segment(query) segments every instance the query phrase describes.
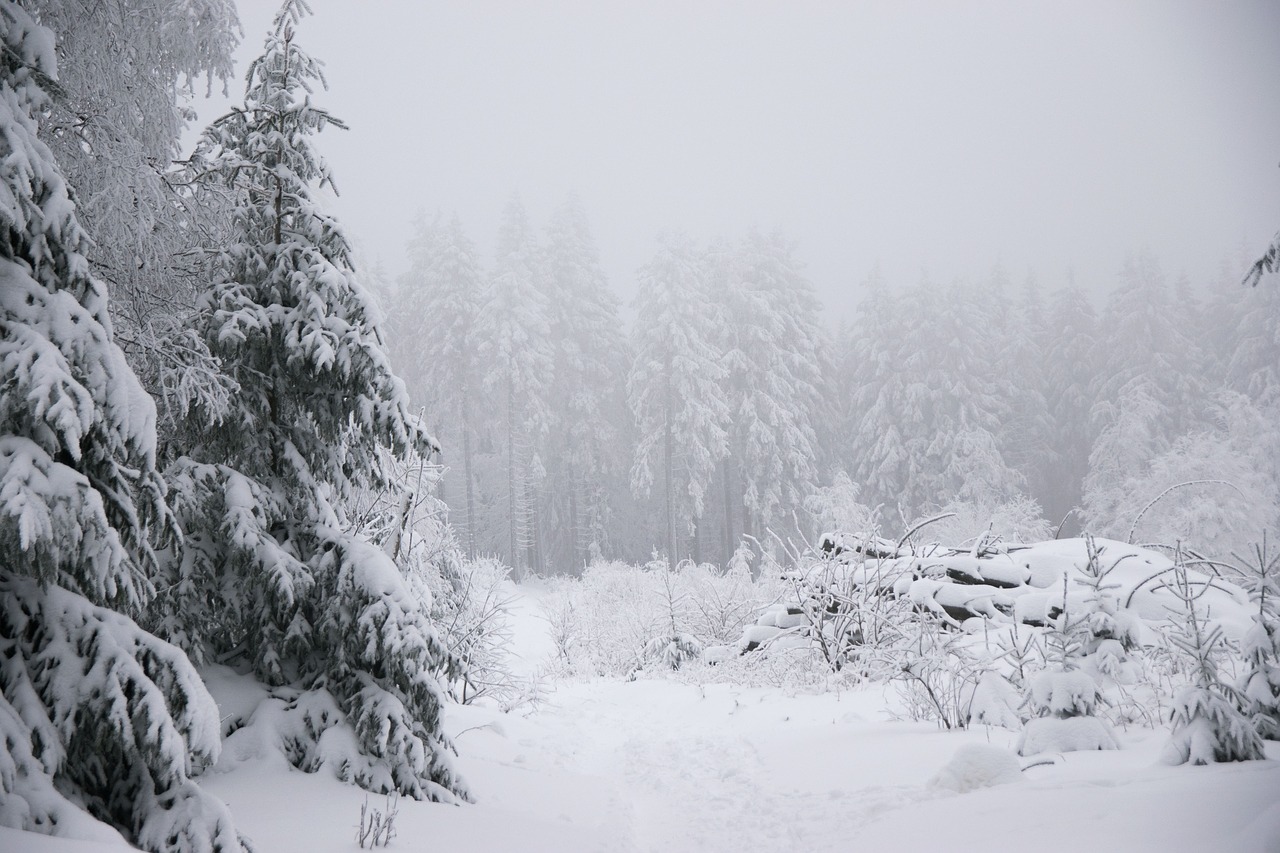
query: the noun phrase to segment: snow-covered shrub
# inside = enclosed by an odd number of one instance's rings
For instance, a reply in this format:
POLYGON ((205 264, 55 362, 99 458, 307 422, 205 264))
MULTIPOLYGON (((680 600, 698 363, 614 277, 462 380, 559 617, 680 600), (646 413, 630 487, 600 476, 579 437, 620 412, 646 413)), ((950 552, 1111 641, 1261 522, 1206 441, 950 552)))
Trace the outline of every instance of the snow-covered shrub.
POLYGON ((1216 396, 1202 426, 1170 440, 1160 436, 1161 425, 1168 420, 1146 388, 1139 386, 1126 390, 1113 423, 1100 435, 1091 464, 1095 469, 1086 481, 1085 510, 1090 529, 1123 541, 1172 544, 1194 542, 1197 551, 1224 560, 1232 551, 1244 549, 1258 530, 1273 526, 1280 517, 1280 497, 1273 472, 1274 422, 1243 395, 1223 391, 1216 396))
POLYGON ((449 650, 462 664, 459 671, 460 687, 454 691, 464 704, 490 698, 506 711, 529 699, 536 693, 536 685, 518 676, 511 670, 512 642, 510 607, 514 596, 509 568, 496 558, 480 557, 474 560, 464 560, 457 552, 440 564, 441 587, 433 596, 433 618, 449 650))
POLYGON ((927 531, 927 538, 932 541, 961 545, 965 545, 985 536, 987 540, 1018 543, 1042 541, 1051 537, 1053 530, 1037 501, 1022 493, 1001 501, 985 501, 953 499, 939 509, 939 513, 950 514, 930 525, 927 531))
POLYGON ((980 675, 974 688, 968 707, 968 725, 989 725, 1015 730, 1020 729, 1024 722, 1019 710, 1023 703, 1023 698, 1015 687, 998 671, 988 670, 980 675))
POLYGON ((1239 710, 1241 699, 1236 689, 1222 680, 1216 659, 1226 642, 1221 625, 1208 623, 1197 611, 1196 603, 1210 587, 1194 588, 1180 556, 1175 562, 1173 592, 1183 604, 1183 612, 1171 614, 1179 623, 1169 640, 1191 661, 1193 681, 1179 690, 1174 698, 1171 713, 1172 735, 1162 757, 1169 764, 1189 763, 1198 765, 1218 762, 1252 760, 1265 758, 1262 740, 1249 718, 1239 710))
POLYGON ((656 591, 659 622, 657 626, 658 632, 645 643, 642 655, 645 664, 656 663, 665 669, 678 670, 685 662, 697 659, 702 653, 702 643, 685 629, 690 622, 693 612, 685 580, 665 561, 653 561, 645 569, 657 578, 656 591))
POLYGON ((1016 750, 1019 755, 1027 756, 1048 753, 1075 751, 1110 750, 1118 749, 1119 745, 1108 725, 1102 720, 1093 716, 1077 716, 1066 718, 1043 717, 1028 721, 1016 745, 1016 750))
POLYGON ((874 531, 879 527, 876 521, 877 511, 862 504, 859 499, 861 490, 843 469, 836 473, 830 486, 819 487, 804 499, 803 506, 814 521, 819 531, 874 531))
POLYGON ((741 636, 743 627, 759 610, 771 584, 751 582, 748 567, 740 564, 726 571, 686 561, 671 569, 663 559, 655 559, 642 568, 616 562, 594 562, 578 580, 561 580, 548 605, 548 617, 561 665, 579 674, 630 675, 644 668, 677 669, 701 655, 703 648, 727 645, 741 636))
POLYGON ((687 590, 688 604, 686 611, 688 633, 705 645, 734 643, 741 635, 744 628, 753 621, 761 606, 767 602, 772 582, 771 578, 753 582, 748 563, 732 560, 723 571, 712 565, 684 563, 679 574, 687 590))
POLYGON ((395 821, 398 816, 398 795, 391 794, 387 796, 383 809, 369 808, 367 796, 362 805, 356 835, 356 839, 361 849, 383 847, 387 847, 396 834, 395 821))
POLYGON ((906 710, 908 718, 917 721, 932 721, 949 730, 966 728, 972 718, 972 706, 977 686, 986 670, 985 663, 973 651, 968 637, 960 633, 944 630, 939 622, 926 614, 919 614, 912 619, 912 627, 903 639, 891 652, 896 669, 893 681, 906 710))
POLYGON ((960 793, 966 793, 983 788, 1020 781, 1021 777, 1021 765, 1016 756, 1006 749, 984 744, 967 744, 960 747, 944 767, 929 781, 928 786, 960 793))

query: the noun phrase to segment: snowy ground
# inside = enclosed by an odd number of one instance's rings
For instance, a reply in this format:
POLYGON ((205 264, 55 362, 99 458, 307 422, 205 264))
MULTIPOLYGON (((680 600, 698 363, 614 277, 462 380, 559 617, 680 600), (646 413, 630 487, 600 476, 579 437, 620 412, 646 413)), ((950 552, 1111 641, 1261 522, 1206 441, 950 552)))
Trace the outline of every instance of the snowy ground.
MULTIPOLYGON (((945 733, 928 724, 889 721, 881 691, 791 697, 781 690, 688 685, 659 680, 601 681, 555 685, 535 711, 522 716, 471 707, 452 707, 446 723, 462 754, 458 761, 478 803, 459 807, 401 801, 392 850, 555 851, 909 851, 1084 850, 1169 851, 1280 851, 1280 744, 1269 744, 1270 761, 1211 767, 1166 767, 1157 761, 1168 732, 1121 731, 1122 751, 1066 754, 1056 765, 1029 768, 1008 783, 960 794, 928 784, 965 743, 1012 747, 1016 733, 998 729, 945 733)), ((261 851, 351 851, 363 793, 325 775, 295 772, 277 755, 227 762, 232 768, 204 777, 205 787, 229 803, 239 825, 261 851)), ((515 626, 522 667, 532 670, 550 650, 535 595, 518 600, 515 626)), ((121 849, 122 844, 47 839, 0 828, 0 851, 91 853, 121 849)), ((369 797, 370 806, 383 807, 382 798, 369 797)))

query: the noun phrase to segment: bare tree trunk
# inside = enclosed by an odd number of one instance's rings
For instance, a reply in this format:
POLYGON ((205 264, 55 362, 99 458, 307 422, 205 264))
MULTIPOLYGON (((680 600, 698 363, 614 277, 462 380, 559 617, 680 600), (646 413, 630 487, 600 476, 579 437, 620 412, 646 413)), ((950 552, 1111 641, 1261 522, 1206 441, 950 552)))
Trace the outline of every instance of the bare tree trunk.
POLYGON ((461 422, 463 442, 463 463, 465 483, 466 516, 467 530, 467 553, 469 561, 474 561, 476 556, 476 525, 474 509, 474 498, 469 394, 464 392, 461 398, 461 422))
POLYGON ((736 550, 733 532, 733 508, 730 460, 727 456, 721 463, 724 511, 724 560, 726 564, 736 550))
POLYGON ((507 424, 508 476, 509 530, 509 552, 512 569, 519 570, 519 555, 517 539, 518 527, 515 445, 515 406, 514 377, 509 374, 507 384, 507 424))
POLYGON ((667 557, 669 566, 675 566, 677 562, 676 526, 674 500, 674 430, 672 421, 674 405, 674 396, 672 384, 672 373, 671 356, 669 352, 666 357, 665 372, 665 485, 666 499, 667 557))

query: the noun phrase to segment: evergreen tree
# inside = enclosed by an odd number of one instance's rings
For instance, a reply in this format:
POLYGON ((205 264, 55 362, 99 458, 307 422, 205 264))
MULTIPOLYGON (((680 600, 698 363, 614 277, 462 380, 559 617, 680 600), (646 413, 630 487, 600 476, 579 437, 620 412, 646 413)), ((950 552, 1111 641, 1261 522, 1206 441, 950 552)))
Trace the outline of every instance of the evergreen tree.
POLYGON ((513 568, 539 571, 541 567, 538 509, 545 471, 540 452, 550 424, 546 394, 554 368, 545 296, 537 285, 538 265, 537 250, 522 203, 513 197, 505 211, 498 237, 496 266, 480 316, 476 336, 482 357, 485 388, 495 395, 502 418, 503 443, 505 447, 507 515, 509 548, 508 559, 513 568))
POLYGON ((641 270, 634 341, 634 360, 627 382, 628 397, 640 436, 632 469, 632 487, 637 494, 648 494, 656 480, 661 482, 667 559, 672 566, 679 560, 678 533, 681 528, 688 534, 703 514, 707 492, 717 464, 727 451, 725 425, 729 412, 722 388, 725 371, 715 344, 715 310, 706 286, 703 263, 692 240, 682 235, 665 237, 655 258, 641 270))
POLYGON ((1178 626, 1170 641, 1191 661, 1192 683, 1181 688, 1175 696, 1171 710, 1172 735, 1163 756, 1165 763, 1203 765, 1208 763, 1265 759, 1263 740, 1239 708, 1242 698, 1236 689, 1223 681, 1218 670, 1217 659, 1225 643, 1221 626, 1209 622, 1196 611, 1196 602, 1209 587, 1198 587, 1189 578, 1179 553, 1175 561, 1174 582, 1170 588, 1182 605, 1181 612, 1171 612, 1178 626))
POLYGON ((923 282, 900 298, 865 310, 876 318, 858 357, 866 373, 853 402, 859 415, 857 478, 866 485, 871 502, 895 504, 906 514, 920 514, 955 499, 990 506, 1016 498, 1025 486, 1024 477, 1004 460, 998 435, 1011 411, 984 331, 994 311, 991 294, 957 284, 941 292, 923 282))
POLYGON ((816 485, 817 439, 814 424, 820 385, 819 348, 822 336, 816 319, 818 308, 811 286, 802 276, 791 245, 779 235, 766 236, 754 231, 720 267, 715 298, 723 310, 722 361, 726 368, 725 395, 729 408, 729 455, 739 489, 732 502, 743 514, 741 530, 746 535, 763 535, 765 529, 777 527, 816 485))
POLYGON ((57 834, 67 822, 66 810, 81 807, 120 830, 129 840, 151 851, 232 851, 241 848, 225 806, 203 793, 190 778, 216 759, 221 742, 216 708, 184 654, 140 629, 131 619, 154 594, 152 537, 172 529, 155 460, 155 410, 114 341, 104 285, 89 273, 88 242, 53 154, 38 137, 35 116, 48 114, 56 73, 52 34, 14 2, 0 5, 0 230, 0 505, 0 824, 57 834))
POLYGON ((195 656, 248 662, 256 676, 272 685, 293 684, 310 691, 310 703, 337 709, 313 718, 306 730, 315 742, 289 748, 290 759, 309 771, 323 762, 317 745, 328 727, 347 723, 361 752, 336 763, 335 772, 370 789, 447 800, 465 793, 446 756, 450 747, 440 730, 441 689, 435 675, 455 665, 429 621, 424 602, 412 594, 387 554, 347 530, 344 509, 356 489, 394 489, 386 457, 433 450, 432 440, 410 416, 404 386, 389 368, 371 300, 352 268, 350 247, 338 222, 317 206, 315 191, 333 180, 310 137, 338 121, 312 103, 310 92, 322 79, 318 64, 294 43, 294 27, 308 8, 299 0, 288 0, 277 14, 263 54, 250 65, 244 104, 208 127, 196 155, 208 181, 221 182, 235 193, 237 237, 214 259, 218 276, 192 323, 241 388, 232 408, 221 422, 196 407, 182 423, 189 453, 168 469, 185 543, 166 564, 167 594, 157 599, 156 624, 195 656))
POLYGON ((593 546, 598 550, 605 541, 605 524, 609 516, 608 481, 620 467, 616 449, 619 440, 618 417, 622 410, 621 376, 625 368, 617 339, 620 326, 617 302, 605 279, 581 202, 573 196, 553 214, 547 233, 540 284, 547 298, 548 328, 554 353, 553 377, 548 390, 550 425, 548 453, 548 502, 558 535, 549 545, 556 563, 581 568, 593 546))
POLYGON ((1045 387, 1045 349, 1055 335, 1047 326, 1047 314, 1038 283, 1033 275, 1028 275, 1017 304, 1006 294, 1007 282, 999 271, 988 285, 994 305, 988 333, 994 345, 995 381, 999 396, 1010 402, 1009 417, 1000 424, 997 440, 1003 459, 1025 478, 1027 492, 1042 504, 1047 500, 1058 455, 1045 387))
POLYGON ((1234 389, 1246 394, 1259 405, 1275 407, 1280 405, 1280 287, 1265 287, 1234 295, 1229 305, 1224 306, 1230 318, 1227 381, 1234 389))
POLYGON ((1083 483, 1089 469, 1089 456, 1095 437, 1090 414, 1093 408, 1098 356, 1098 319, 1086 295, 1072 282, 1069 286, 1055 293, 1050 302, 1043 339, 1047 341, 1044 357, 1043 388, 1048 407, 1051 441, 1055 453, 1044 499, 1047 516, 1056 522, 1079 505, 1083 492, 1083 483))
POLYGON ((474 343, 477 322, 483 302, 483 285, 475 245, 467 238, 456 215, 448 222, 422 223, 418 235, 410 247, 411 269, 401 279, 392 336, 413 401, 446 418, 436 429, 443 442, 462 449, 462 521, 468 558, 474 559, 477 554, 475 480, 473 464, 475 438, 474 407, 480 392, 479 364, 474 343), (420 331, 425 323, 432 323, 432 333, 424 336, 420 331))
POLYGON ((1266 537, 1254 549, 1253 560, 1239 568, 1251 602, 1256 606, 1251 625, 1243 639, 1241 653, 1245 666, 1236 685, 1244 713, 1252 720, 1256 731, 1265 738, 1280 741, 1280 557, 1269 555, 1266 537))

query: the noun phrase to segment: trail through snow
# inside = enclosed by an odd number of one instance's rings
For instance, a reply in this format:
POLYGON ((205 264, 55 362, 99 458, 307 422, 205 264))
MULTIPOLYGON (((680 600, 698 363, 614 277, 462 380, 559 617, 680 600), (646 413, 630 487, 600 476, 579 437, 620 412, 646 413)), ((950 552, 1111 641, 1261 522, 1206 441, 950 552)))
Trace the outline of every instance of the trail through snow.
MULTIPOLYGON (((1018 734, 1002 729, 944 732, 929 724, 888 720, 880 689, 818 695, 793 695, 779 689, 687 684, 660 678, 631 681, 599 680, 581 683, 549 682, 545 696, 532 712, 505 714, 486 707, 450 706, 445 723, 460 752, 456 761, 477 802, 458 806, 400 801, 390 851, 616 851, 620 853, 751 853, 755 851, 933 851, 989 853, 1023 848, 1043 853, 1110 849, 1126 851, 1264 853, 1280 852, 1280 744, 1270 744, 1269 761, 1206 767, 1166 767, 1157 761, 1167 730, 1120 732, 1122 750, 1061 755, 1057 764, 1028 769, 1012 782, 961 794, 928 784, 966 743, 1011 748, 1018 734)), ((325 772, 308 774, 292 769, 280 754, 268 752, 230 758, 201 780, 203 787, 230 804, 238 826, 263 853, 347 853, 358 850, 354 833, 362 804, 385 809, 387 801, 335 780, 325 772)), ((539 586, 516 590, 513 631, 523 672, 535 673, 554 652, 539 604, 539 586)), ((0 850, 15 853, 96 853, 121 849, 119 844, 67 841, 0 829, 0 850)))

